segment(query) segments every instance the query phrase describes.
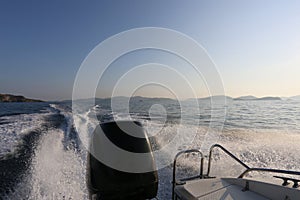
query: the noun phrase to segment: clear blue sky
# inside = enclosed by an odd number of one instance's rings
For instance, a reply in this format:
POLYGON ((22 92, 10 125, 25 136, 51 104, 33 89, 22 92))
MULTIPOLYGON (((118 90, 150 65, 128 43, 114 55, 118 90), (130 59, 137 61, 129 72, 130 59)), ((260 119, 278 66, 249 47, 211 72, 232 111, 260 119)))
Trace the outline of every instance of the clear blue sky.
POLYGON ((0 93, 22 94, 26 96, 48 100, 59 100, 71 98, 73 83, 77 71, 81 63, 87 55, 96 45, 110 36, 132 28, 148 26, 155 26, 169 28, 182 32, 190 36, 204 46, 216 64, 223 79, 226 94, 232 96, 248 95, 265 96, 269 95, 282 96, 300 95, 300 1, 257 0, 241 1, 222 0, 192 1, 122 1, 84 1, 70 0, 66 1, 56 0, 41 1, 1 0, 0 8, 0 93))

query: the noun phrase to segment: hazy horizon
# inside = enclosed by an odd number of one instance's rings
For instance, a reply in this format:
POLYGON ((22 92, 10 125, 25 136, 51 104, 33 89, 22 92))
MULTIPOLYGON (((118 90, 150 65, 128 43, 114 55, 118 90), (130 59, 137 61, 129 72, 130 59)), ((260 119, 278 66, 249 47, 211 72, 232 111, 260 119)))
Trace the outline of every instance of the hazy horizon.
MULTIPOLYGON (((2 24, 0 43, 0 64, 1 68, 0 79, 0 93, 22 95, 26 97, 51 101, 71 99, 75 77, 78 70, 86 56, 101 42, 111 36, 133 28, 148 27, 161 27, 175 30, 183 33, 192 38, 204 47, 215 64, 223 83, 224 94, 235 98, 250 95, 261 97, 269 96, 286 97, 296 96, 300 94, 300 56, 300 2, 295 0, 285 1, 276 1, 270 0, 262 1, 256 0, 247 2, 239 1, 199 1, 187 3, 180 1, 160 1, 142 2, 134 0, 115 2, 92 2, 74 1, 70 2, 52 1, 43 2, 35 1, 0 1, 0 20, 2 24)), ((99 84, 100 88, 95 95, 101 97, 110 96, 111 89, 123 72, 137 65, 156 61, 167 64, 177 70, 181 70, 192 76, 192 72, 176 58, 160 52, 142 51, 129 54, 113 63, 107 76, 99 84)), ((193 77, 189 80, 196 91, 196 96, 200 98, 208 96, 209 92, 203 80, 193 77)), ((133 95, 172 97, 164 91, 157 88, 143 88, 133 95)), ((178 89, 182 98, 191 98, 178 83, 178 89)), ((176 79, 163 73, 159 75, 170 78, 170 82, 176 83, 176 79)), ((124 94, 128 93, 126 85, 122 85, 124 94)))
MULTIPOLYGON (((94 99, 101 99, 118 98, 134 98, 138 97, 145 98, 154 98, 165 99, 169 99, 176 100, 175 98, 163 96, 143 96, 137 95, 135 96, 118 96, 108 97, 110 96, 104 97, 88 97, 81 99, 74 99, 75 100, 79 100, 94 99)), ((265 96, 257 96, 249 94, 248 95, 234 96, 227 95, 225 94, 226 95, 221 95, 205 96, 197 97, 198 99, 202 99, 219 96, 225 96, 233 99, 243 97, 252 96, 257 98, 272 97, 287 98, 291 98, 300 97, 300 93, 299 95, 287 96, 271 96, 273 95, 265 96)), ((26 97, 24 98, 36 99, 46 101, 71 101, 72 99, 67 99, 55 100, 41 99, 33 97, 29 97, 21 94, 9 94, 12 95, 18 95, 26 97)), ((183 101, 191 99, 196 99, 193 97, 187 97, 189 98, 179 99, 177 100, 183 101)), ((0 93, 0 94, 4 94, 2 93, 0 93)))

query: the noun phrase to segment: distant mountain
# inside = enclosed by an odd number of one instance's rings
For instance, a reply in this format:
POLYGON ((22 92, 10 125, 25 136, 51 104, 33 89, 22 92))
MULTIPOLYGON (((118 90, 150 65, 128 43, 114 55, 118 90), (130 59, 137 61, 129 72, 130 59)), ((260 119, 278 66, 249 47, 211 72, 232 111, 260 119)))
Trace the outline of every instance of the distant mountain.
POLYGON ((243 96, 236 98, 233 99, 235 100, 257 100, 258 98, 254 96, 249 95, 247 96, 243 96))
POLYGON ((250 96, 243 96, 236 98, 234 98, 234 100, 245 101, 251 101, 256 100, 254 101, 259 100, 283 100, 279 97, 264 97, 258 98, 254 96, 248 95, 250 96))
POLYGON ((0 102, 43 102, 42 100, 30 99, 24 97, 24 96, 7 94, 0 94, 0 102))
POLYGON ((289 97, 286 99, 293 100, 298 100, 296 101, 300 100, 300 95, 295 96, 289 97))
POLYGON ((279 97, 261 97, 263 98, 259 98, 256 100, 283 100, 279 97))
MULTIPOLYGON (((223 101, 224 99, 228 102, 233 101, 231 100, 244 101, 249 101, 266 100, 264 101, 273 100, 281 100, 285 99, 285 98, 266 96, 268 97, 263 97, 259 98, 251 95, 238 97, 239 98, 233 98, 229 96, 221 95, 214 95, 216 96, 212 96, 201 98, 197 98, 197 100, 212 101, 223 101)), ((174 99, 162 97, 149 97, 135 96, 131 97, 121 96, 115 96, 117 97, 107 98, 92 98, 76 100, 81 102, 90 101, 94 102, 95 101, 109 101, 110 103, 111 99, 113 99, 118 102, 119 101, 128 101, 130 98, 130 101, 146 101, 150 100, 161 101, 177 101, 174 99)), ((300 94, 299 96, 291 97, 291 98, 300 100, 300 94)), ((192 101, 196 99, 194 98, 190 98, 185 100, 183 101, 192 101)))
POLYGON ((200 100, 221 100, 225 99, 228 100, 232 100, 232 97, 221 95, 214 95, 216 96, 211 96, 197 99, 200 100))

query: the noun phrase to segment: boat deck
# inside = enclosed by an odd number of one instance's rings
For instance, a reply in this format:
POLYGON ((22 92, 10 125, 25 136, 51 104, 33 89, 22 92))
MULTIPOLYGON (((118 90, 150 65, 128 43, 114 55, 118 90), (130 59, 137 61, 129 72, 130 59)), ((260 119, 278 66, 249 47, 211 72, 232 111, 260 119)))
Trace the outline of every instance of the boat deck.
POLYGON ((248 200, 254 200, 252 199, 260 200, 264 200, 269 199, 249 190, 247 191, 243 191, 244 187, 231 183, 225 179, 200 179, 198 180, 190 181, 184 185, 176 186, 175 191, 176 196, 183 200, 193 200, 216 199, 220 199, 229 200, 233 199, 248 200))

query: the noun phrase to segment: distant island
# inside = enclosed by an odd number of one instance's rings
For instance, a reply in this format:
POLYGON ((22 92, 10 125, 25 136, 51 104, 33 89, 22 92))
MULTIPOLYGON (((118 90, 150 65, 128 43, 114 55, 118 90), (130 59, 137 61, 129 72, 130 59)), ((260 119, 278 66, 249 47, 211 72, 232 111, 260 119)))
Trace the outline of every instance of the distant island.
POLYGON ((232 97, 223 95, 215 95, 213 96, 206 97, 200 98, 197 99, 200 100, 223 100, 224 99, 228 100, 232 100, 232 97))
POLYGON ((0 94, 0 102, 42 102, 44 101, 40 100, 25 98, 24 96, 18 95, 4 94, 0 94))
POLYGON ((295 100, 300 101, 300 95, 296 95, 298 96, 294 96, 286 98, 288 100, 295 100))
MULTIPOLYGON (((224 100, 229 101, 267 101, 280 100, 300 100, 300 95, 291 97, 281 97, 271 96, 261 97, 257 97, 250 95, 246 96, 242 96, 235 98, 229 96, 223 95, 214 95, 212 96, 205 97, 199 98, 196 99, 201 100, 209 101, 213 100, 220 101, 224 100)), ((136 100, 140 100, 140 101, 149 99, 154 100, 174 100, 174 99, 163 97, 148 97, 136 96, 130 97, 122 96, 119 96, 115 97, 111 97, 118 100, 127 100, 128 98, 136 100)), ((191 101, 195 99, 196 98, 189 98, 185 100, 183 101, 191 101)), ((108 100, 111 98, 95 98, 98 100, 102 100, 104 99, 108 100)), ((93 98, 89 98, 91 99, 85 99, 86 100, 93 100, 93 98)), ((80 99, 83 100, 85 100, 84 99, 80 99)))
MULTIPOLYGON (((220 100, 224 100, 224 99, 228 101, 233 101, 231 100, 238 101, 257 101, 262 100, 266 101, 279 100, 283 100, 282 98, 278 97, 270 97, 272 96, 263 97, 259 98, 251 95, 238 97, 237 98, 233 98, 229 96, 221 95, 217 95, 215 96, 211 96, 202 98, 198 98, 198 100, 216 100, 216 101, 220 100)), ((192 98, 188 99, 186 100, 192 100, 192 98)))
POLYGON ((232 99, 234 100, 245 101, 260 100, 283 100, 279 97, 264 97, 258 98, 254 96, 248 95, 250 96, 243 96, 236 98, 232 99))

